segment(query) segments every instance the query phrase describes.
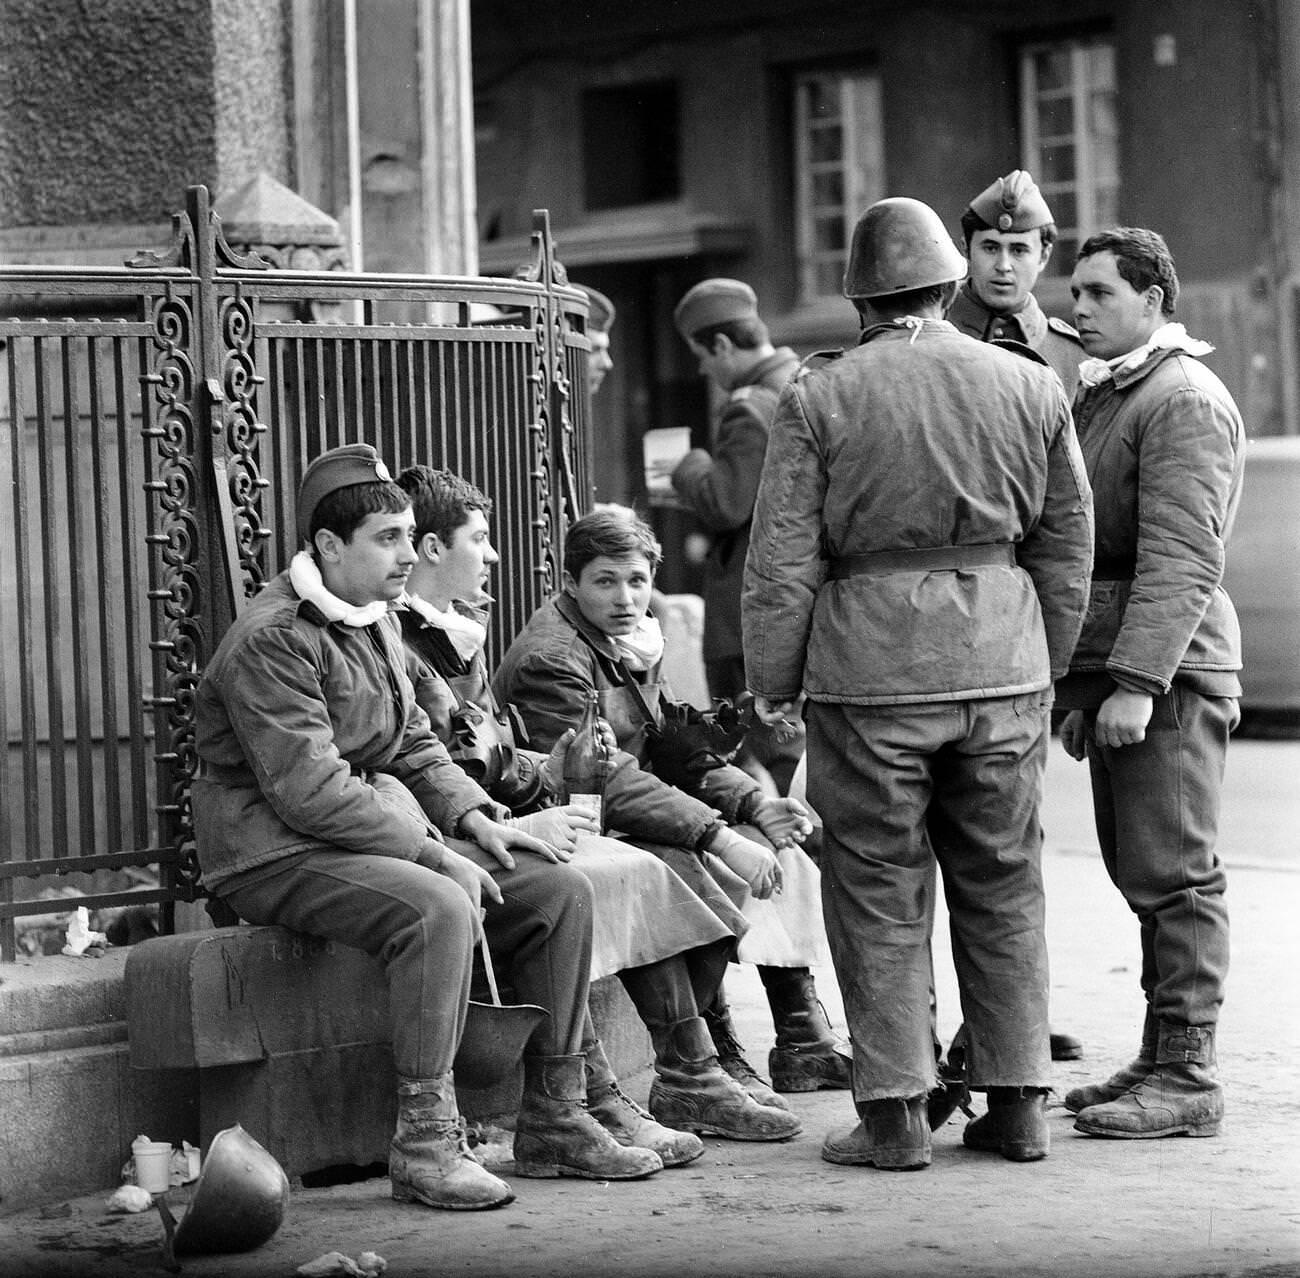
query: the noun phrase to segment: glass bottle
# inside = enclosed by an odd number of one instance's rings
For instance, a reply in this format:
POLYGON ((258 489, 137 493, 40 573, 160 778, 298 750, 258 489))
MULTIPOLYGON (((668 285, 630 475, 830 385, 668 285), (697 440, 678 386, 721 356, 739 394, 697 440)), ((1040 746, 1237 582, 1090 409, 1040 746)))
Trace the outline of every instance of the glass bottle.
POLYGON ((563 770, 564 802, 585 808, 595 816, 603 830, 603 804, 606 781, 609 773, 611 760, 603 726, 600 721, 597 695, 594 690, 588 690, 582 716, 575 735, 566 752, 563 770))

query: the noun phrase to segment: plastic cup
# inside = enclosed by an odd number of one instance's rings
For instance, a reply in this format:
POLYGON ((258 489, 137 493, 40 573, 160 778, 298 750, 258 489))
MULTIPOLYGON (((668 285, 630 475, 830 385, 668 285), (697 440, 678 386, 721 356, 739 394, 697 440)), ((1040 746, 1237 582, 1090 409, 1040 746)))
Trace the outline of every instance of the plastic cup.
POLYGON ((172 1147, 169 1143, 138 1138, 132 1144, 136 1185, 152 1194, 165 1193, 170 1187, 172 1147))

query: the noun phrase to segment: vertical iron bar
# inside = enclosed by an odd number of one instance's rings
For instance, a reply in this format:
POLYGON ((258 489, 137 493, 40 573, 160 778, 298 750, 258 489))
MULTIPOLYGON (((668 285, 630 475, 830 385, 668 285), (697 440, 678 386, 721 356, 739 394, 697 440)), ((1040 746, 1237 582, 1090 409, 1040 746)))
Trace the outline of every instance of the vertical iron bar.
MULTIPOLYGON (((147 567, 140 525, 140 506, 147 466, 136 461, 147 454, 148 437, 143 431, 132 440, 125 372, 127 353, 135 346, 137 374, 148 366, 147 340, 142 337, 132 344, 118 340, 119 354, 115 360, 116 392, 118 407, 118 499, 122 513, 121 546, 125 612, 124 649, 126 656, 126 706, 129 728, 132 807, 131 838, 134 847, 148 843, 149 797, 145 780, 149 775, 148 754, 148 729, 145 718, 145 677, 143 659, 146 650, 142 633, 147 626, 147 567), (140 589, 143 583, 146 592, 142 599, 140 589)), ((147 423, 149 397, 141 394, 141 427, 147 423)))
MULTIPOLYGON (((98 582, 97 601, 98 632, 102 657, 99 686, 101 771, 104 785, 104 818, 101 826, 109 850, 118 846, 122 838, 120 772, 118 765, 118 743, 117 700, 119 673, 118 647, 122 631, 110 611, 111 555, 110 539, 103 530, 122 528, 124 511, 113 511, 111 483, 106 464, 111 453, 105 442, 105 425, 110 416, 104 409, 99 337, 91 336, 87 342, 87 360, 91 437, 93 525, 95 532, 95 563, 98 582)), ((126 599, 125 587, 117 601, 126 599)), ((110 345, 109 350, 116 353, 116 345, 110 345)))
MULTIPOLYGON (((49 530, 55 528, 54 495, 57 478, 53 448, 57 427, 51 402, 52 375, 46 349, 46 338, 37 339, 36 407, 41 528, 47 531, 42 541, 41 572, 44 613, 46 669, 45 674, 46 734, 49 769, 49 807, 50 851, 53 856, 63 855, 67 845, 67 813, 63 715, 62 638, 61 595, 57 586, 57 564, 49 530)), ((33 832, 29 832, 29 848, 33 840, 33 832)))
MULTIPOLYGON (((13 491, 16 604, 18 627, 17 664, 20 693, 20 728, 23 756, 32 747, 28 708, 31 645, 28 597, 30 574, 24 530, 27 502, 26 493, 25 424, 17 356, 18 341, 16 337, 9 340, 6 353, 9 393, 11 487, 13 491)), ((0 819, 9 841, 8 857, 18 860, 18 841, 13 837, 18 817, 11 803, 8 704, 8 676, 0 653, 0 742, 4 750, 3 766, 0 770, 0 819)), ((16 959, 16 931, 13 918, 0 919, 0 960, 11 962, 16 959)), ((24 789, 24 830, 32 828, 30 806, 33 801, 32 787, 28 776, 24 789)), ((0 903, 11 904, 14 897, 14 880, 7 878, 0 883, 0 903)))
POLYGON ((77 624, 79 610, 90 602, 90 585, 86 565, 87 530, 85 524, 82 488, 81 416, 78 397, 75 338, 68 334, 62 341, 63 398, 65 430, 65 476, 68 513, 68 544, 61 570, 53 574, 72 604, 71 644, 75 737, 77 820, 82 854, 96 852, 96 807, 94 789, 94 765, 90 702, 89 638, 83 625, 77 624))

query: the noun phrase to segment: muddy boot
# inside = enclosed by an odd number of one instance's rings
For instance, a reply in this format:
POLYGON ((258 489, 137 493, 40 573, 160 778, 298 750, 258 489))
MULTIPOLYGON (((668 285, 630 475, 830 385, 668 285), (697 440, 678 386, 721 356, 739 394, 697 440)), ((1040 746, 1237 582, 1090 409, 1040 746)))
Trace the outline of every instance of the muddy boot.
POLYGON ((745 1058, 743 1048, 738 1039, 723 993, 719 990, 712 1005, 701 1012, 708 1029, 718 1061, 723 1070, 739 1083, 759 1104, 769 1108, 789 1110, 788 1103, 762 1079, 745 1058))
POLYGON ((760 1105, 740 1083, 721 1068, 705 1020, 696 1016, 671 1025, 650 1027, 656 1050, 656 1078, 649 1095, 649 1109, 656 1120, 670 1127, 744 1141, 782 1141, 800 1133, 801 1122, 787 1110, 760 1105))
POLYGON ((516 1174, 530 1178, 573 1177, 602 1180, 624 1180, 644 1177, 663 1169, 659 1156, 648 1149, 623 1147, 587 1110, 583 1056, 528 1056, 524 1057, 524 1091, 516 1123, 514 1154, 516 1174))
POLYGON ((775 1092, 799 1093, 825 1089, 848 1089, 852 1086, 851 1063, 838 1049, 842 1044, 830 1025, 824 1009, 817 997, 814 978, 808 968, 788 968, 760 965, 758 970, 768 998, 776 1034, 776 1044, 769 1054, 769 1070, 775 1092))
POLYGON ((988 1112, 967 1125, 963 1133, 963 1142, 968 1148, 999 1153, 1009 1161, 1024 1162, 1035 1161, 1048 1157, 1050 1137, 1045 1111, 1047 1089, 1031 1087, 990 1087, 987 1092, 988 1112))
POLYGON ((1179 1135, 1208 1138, 1219 1134, 1224 1111, 1223 1089, 1217 1078, 1214 1026, 1186 1026, 1162 1021, 1158 1026, 1156 1062, 1149 1074, 1118 1098, 1080 1110, 1074 1128, 1087 1135, 1129 1139, 1148 1139, 1179 1135))
POLYGON ((1155 1066, 1158 1032, 1158 1022, 1148 1003, 1145 1015, 1139 1054, 1131 1063, 1117 1071, 1104 1082, 1088 1084, 1068 1091, 1064 1099, 1064 1108, 1077 1115, 1083 1109, 1116 1100, 1137 1084, 1143 1081, 1155 1066))
POLYGON ((931 1133, 925 1095, 908 1098, 889 1098, 857 1103, 860 1120, 855 1128, 827 1136, 821 1151, 822 1160, 837 1164, 871 1166, 882 1170, 899 1171, 917 1170, 929 1166, 931 1159, 931 1133))
POLYGON ((704 1154, 704 1143, 691 1132, 679 1131, 663 1126, 622 1091, 598 1039, 584 1043, 586 1095, 589 1113, 620 1145, 649 1150, 658 1155, 665 1167, 685 1165, 704 1154))
POLYGON ((458 1107, 451 1073, 430 1079, 399 1079, 399 1101, 397 1127, 390 1146, 389 1171, 393 1198, 399 1202, 417 1201, 432 1207, 451 1210, 481 1210, 505 1205, 515 1198, 509 1185, 484 1169, 470 1153, 458 1107))

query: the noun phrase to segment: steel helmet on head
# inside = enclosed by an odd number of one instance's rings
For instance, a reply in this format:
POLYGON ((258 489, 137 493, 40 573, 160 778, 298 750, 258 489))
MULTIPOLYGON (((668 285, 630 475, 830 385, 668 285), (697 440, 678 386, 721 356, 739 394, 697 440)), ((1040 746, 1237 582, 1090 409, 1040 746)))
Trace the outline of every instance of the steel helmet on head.
POLYGON ((852 237, 843 291, 848 299, 869 299, 962 280, 967 274, 967 262, 947 233, 938 214, 923 202, 905 197, 893 197, 880 200, 868 208, 856 224, 852 237))

